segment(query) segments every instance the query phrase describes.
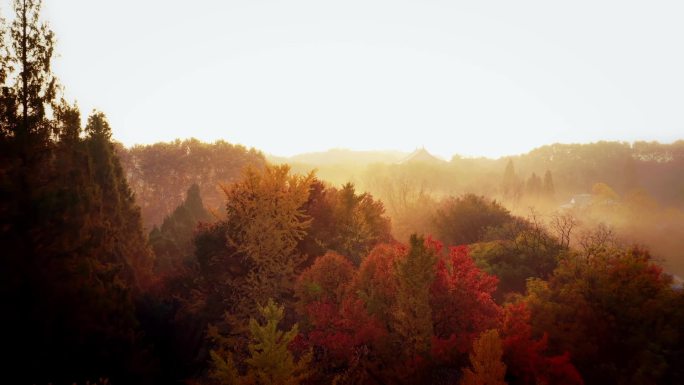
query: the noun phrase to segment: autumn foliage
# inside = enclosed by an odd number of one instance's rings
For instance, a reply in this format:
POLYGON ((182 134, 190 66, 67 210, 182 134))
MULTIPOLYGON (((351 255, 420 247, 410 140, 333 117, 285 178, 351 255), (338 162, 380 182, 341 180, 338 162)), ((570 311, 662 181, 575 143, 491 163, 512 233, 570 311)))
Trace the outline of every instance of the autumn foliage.
POLYGON ((51 68, 56 36, 40 18, 41 0, 13 0, 10 18, 0 17, 0 307, 0 341, 3 349, 2 384, 109 384, 296 385, 303 384, 624 385, 684 384, 684 289, 645 248, 619 243, 605 223, 577 238, 572 231, 581 221, 609 214, 665 243, 677 238, 684 220, 680 210, 662 208, 661 203, 681 204, 684 143, 597 143, 589 145, 549 145, 513 159, 492 160, 456 158, 446 163, 422 151, 423 161, 371 166, 364 185, 325 183, 313 171, 297 174, 287 165, 271 165, 259 151, 221 141, 209 145, 193 139, 128 148, 112 141, 112 128, 103 112, 92 111, 83 127, 79 108, 66 101, 51 68), (572 203, 580 218, 564 208, 547 227, 533 212, 528 219, 513 216, 494 196, 517 205, 532 202, 553 208, 562 193, 592 190, 572 203), (435 234, 442 242, 415 233, 435 234))
POLYGON ((508 369, 510 384, 520 384, 531 385, 541 383, 568 385, 578 385, 583 384, 582 378, 570 361, 569 353, 553 356, 548 353, 548 337, 546 333, 538 339, 533 338, 530 322, 531 314, 524 301, 514 304, 509 304, 504 309, 504 317, 502 326, 504 351, 508 369))
POLYGON ((368 378, 386 377, 404 381, 419 380, 432 370, 444 366, 459 367, 466 359, 475 339, 484 331, 498 326, 501 311, 490 295, 496 288, 496 279, 477 268, 469 255, 466 247, 451 247, 446 255, 440 243, 413 236, 409 247, 398 244, 382 244, 372 250, 357 269, 343 257, 334 253, 324 254, 299 276, 296 287, 299 311, 304 320, 303 340, 317 352, 316 357, 331 375, 359 369, 357 361, 361 355, 364 359, 368 378))

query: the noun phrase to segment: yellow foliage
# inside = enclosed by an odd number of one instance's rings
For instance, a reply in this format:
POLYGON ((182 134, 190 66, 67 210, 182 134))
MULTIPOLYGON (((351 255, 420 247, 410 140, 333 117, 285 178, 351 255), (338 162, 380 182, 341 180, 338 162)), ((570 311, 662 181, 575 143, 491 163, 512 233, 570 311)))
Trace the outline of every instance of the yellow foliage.
POLYGON ((281 299, 283 295, 291 290, 297 270, 303 258, 295 252, 297 244, 305 236, 311 220, 305 215, 302 207, 309 197, 309 191, 314 175, 291 175, 288 165, 281 166, 266 166, 263 170, 247 169, 241 181, 223 188, 227 198, 227 243, 240 257, 251 261, 253 267, 247 277, 249 296, 252 300, 245 314, 252 314, 252 308, 254 303, 263 303, 269 298, 281 299))
POLYGON ((507 385, 504 379, 506 371, 506 366, 501 360, 503 352, 502 343, 497 330, 493 329, 483 332, 480 336, 473 344, 473 352, 470 354, 471 368, 464 369, 460 385, 507 385))

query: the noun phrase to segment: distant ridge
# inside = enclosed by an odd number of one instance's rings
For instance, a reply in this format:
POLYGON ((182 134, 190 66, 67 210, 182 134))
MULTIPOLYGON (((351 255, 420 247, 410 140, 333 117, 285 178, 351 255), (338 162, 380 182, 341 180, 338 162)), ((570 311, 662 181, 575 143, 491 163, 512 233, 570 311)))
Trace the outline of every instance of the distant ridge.
POLYGON ((344 149, 332 149, 324 152, 315 152, 299 154, 289 157, 281 157, 270 155, 266 156, 267 160, 276 163, 300 163, 316 165, 325 165, 346 164, 363 165, 375 163, 395 163, 407 156, 407 152, 395 151, 360 151, 344 149))
POLYGON ((443 163, 447 162, 431 154, 424 148, 419 148, 397 163, 400 164, 423 163, 434 164, 443 163))

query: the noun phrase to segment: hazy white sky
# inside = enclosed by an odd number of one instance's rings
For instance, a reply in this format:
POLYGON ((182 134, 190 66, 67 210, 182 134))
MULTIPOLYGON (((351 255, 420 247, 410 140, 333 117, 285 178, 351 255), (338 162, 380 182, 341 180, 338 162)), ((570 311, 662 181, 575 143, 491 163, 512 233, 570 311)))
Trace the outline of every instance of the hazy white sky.
POLYGON ((191 0, 45 0, 45 15, 57 34, 60 57, 55 67, 71 98, 77 99, 82 110, 103 109, 112 123, 115 138, 128 145, 195 136, 203 140, 225 139, 281 155, 339 147, 358 149, 396 149, 410 151, 420 146, 448 158, 453 154, 496 156, 521 152, 551 142, 586 142, 600 140, 658 140, 668 142, 684 135, 684 1, 529 1, 343 0, 277 1, 257 0, 227 1, 191 0))

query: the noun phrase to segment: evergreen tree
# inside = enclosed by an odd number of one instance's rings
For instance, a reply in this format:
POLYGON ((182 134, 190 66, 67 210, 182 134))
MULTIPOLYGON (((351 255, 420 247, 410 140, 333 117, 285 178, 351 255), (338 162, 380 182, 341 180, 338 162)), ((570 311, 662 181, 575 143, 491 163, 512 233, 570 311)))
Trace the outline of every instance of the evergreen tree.
POLYGON ((396 307, 394 314, 397 333, 402 337, 406 358, 413 360, 425 357, 429 351, 433 334, 432 311, 430 305, 430 288, 435 276, 435 265, 437 261, 437 250, 427 245, 424 239, 414 234, 410 239, 410 247, 406 258, 397 262, 396 271, 398 281, 396 307))
POLYGON ((390 232, 390 221, 384 214, 384 205, 367 193, 360 194, 356 192, 353 184, 347 183, 339 189, 327 186, 323 182, 316 180, 312 184, 309 198, 304 207, 306 213, 311 216, 312 222, 306 236, 298 245, 298 249, 308 256, 308 262, 312 263, 315 258, 320 256, 331 250, 345 256, 353 263, 358 266, 362 258, 366 256, 375 245, 392 239, 390 232))
POLYGON ((138 272, 150 259, 133 200, 111 148, 109 136, 82 138, 79 109, 57 98, 57 82, 50 69, 55 37, 48 26, 40 20, 41 1, 15 0, 14 5, 15 17, 9 26, 0 23, 1 42, 8 42, 0 56, 0 191, 0 249, 4 250, 0 263, 0 301, 7 305, 0 320, 0 331, 5 349, 12 352, 6 363, 5 379, 10 383, 80 382, 102 376, 130 382, 142 381, 135 373, 145 365, 141 359, 133 300, 138 272))
POLYGON ((179 267, 194 256, 193 237, 199 223, 210 221, 212 215, 204 208, 198 184, 193 184, 187 192, 185 201, 175 209, 173 213, 165 219, 160 227, 154 227, 149 236, 151 245, 154 251, 156 262, 155 268, 156 272, 169 272, 179 267))
POLYGON ((290 345, 298 334, 298 328, 296 324, 287 332, 278 329, 278 325, 283 319, 284 308, 275 304, 270 298, 266 306, 259 306, 258 310, 264 321, 259 322, 253 318, 249 320, 249 328, 251 336, 249 346, 249 357, 245 361, 247 370, 244 376, 240 376, 231 356, 224 351, 212 351, 211 356, 214 367, 211 376, 222 384, 230 385, 236 384, 275 385, 297 385, 310 376, 308 366, 311 359, 310 355, 306 354, 296 361, 289 349, 290 345))
POLYGON ((531 196, 534 199, 538 199, 542 191, 543 186, 542 185, 542 181, 540 177, 535 174, 537 173, 533 173, 528 179, 526 185, 526 190, 527 194, 531 196))
POLYGON ((149 283, 151 277, 152 261, 152 256, 147 244, 147 240, 142 230, 142 223, 139 209, 135 202, 133 194, 129 187, 118 158, 115 153, 111 139, 111 128, 103 112, 94 111, 89 117, 85 130, 87 136, 85 140, 91 162, 93 181, 96 185, 99 204, 97 208, 102 218, 102 234, 101 245, 105 250, 101 257, 122 265, 122 272, 129 277, 129 281, 144 285, 149 283))
POLYGON ((515 195, 515 192, 517 183, 517 179, 515 174, 514 165, 512 159, 509 159, 506 166, 503 177, 502 182, 502 190, 504 197, 511 198, 515 195))
POLYGON ((14 108, 5 110, 9 130, 16 140, 24 162, 30 161, 35 156, 39 155, 39 148, 49 144, 52 127, 48 119, 47 112, 55 100, 57 88, 56 78, 51 71, 51 61, 54 49, 55 37, 49 26, 40 20, 41 0, 15 0, 13 5, 15 17, 9 28, 10 42, 4 62, 8 66, 3 69, 3 73, 10 69, 16 70, 12 84, 8 84, 4 97, 16 99, 10 102, 14 108))
POLYGON ((546 198, 551 200, 554 198, 555 194, 555 189, 551 172, 547 170, 544 176, 543 185, 543 192, 546 198))

